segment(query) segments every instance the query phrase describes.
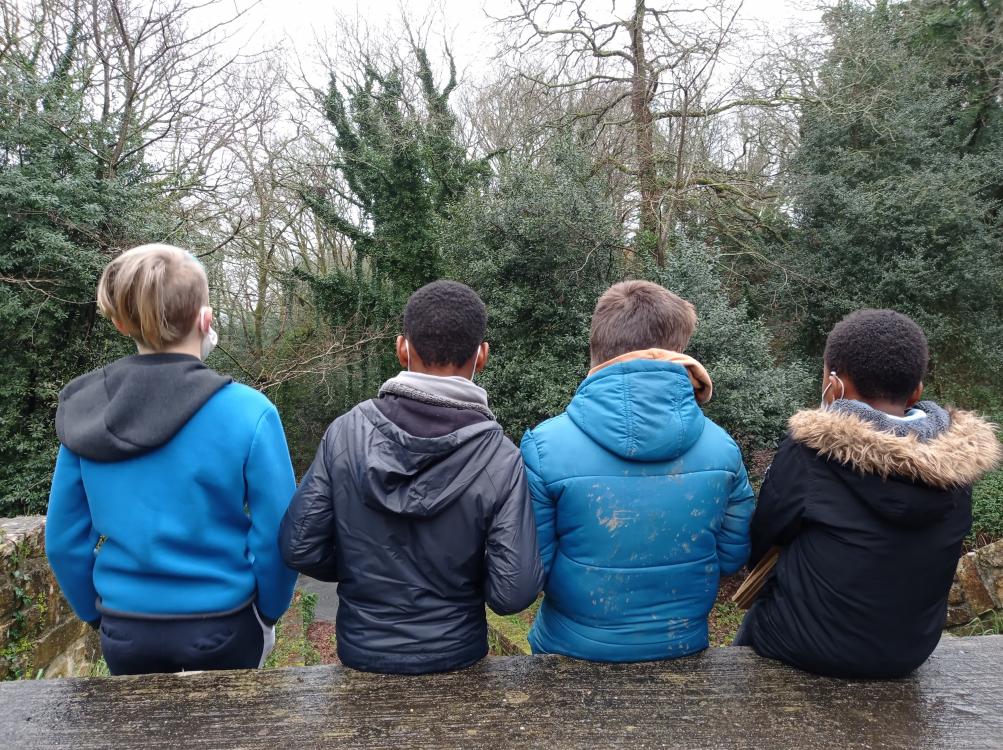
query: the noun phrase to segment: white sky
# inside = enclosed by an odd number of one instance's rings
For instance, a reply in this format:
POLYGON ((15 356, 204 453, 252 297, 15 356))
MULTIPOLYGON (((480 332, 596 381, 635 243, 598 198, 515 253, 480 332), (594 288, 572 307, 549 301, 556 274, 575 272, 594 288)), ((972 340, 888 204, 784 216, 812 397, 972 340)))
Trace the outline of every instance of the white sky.
MULTIPOLYGON (((337 33, 339 16, 357 18, 376 31, 397 24, 403 7, 410 16, 418 18, 428 15, 441 20, 433 23, 433 29, 445 31, 455 58, 466 79, 478 78, 480 73, 488 68, 498 47, 498 29, 489 16, 503 16, 512 12, 514 2, 504 0, 260 0, 242 20, 241 29, 229 42, 235 47, 249 52, 266 47, 282 46, 302 59, 314 57, 320 40, 337 33)), ((762 22, 775 30, 792 25, 801 26, 817 21, 820 15, 813 0, 745 0, 739 19, 762 22)), ((254 0, 218 0, 209 13, 224 17, 236 7, 247 8, 254 0)), ((599 7, 609 7, 608 0, 599 7)), ((674 0, 665 0, 664 5, 668 5, 674 0)))

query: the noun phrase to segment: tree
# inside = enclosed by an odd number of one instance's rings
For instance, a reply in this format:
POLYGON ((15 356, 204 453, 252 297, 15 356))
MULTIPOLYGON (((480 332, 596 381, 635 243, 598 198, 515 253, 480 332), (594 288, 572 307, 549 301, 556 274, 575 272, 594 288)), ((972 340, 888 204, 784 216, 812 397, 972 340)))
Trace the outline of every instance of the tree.
MULTIPOLYGON (((712 193, 736 203, 749 203, 745 216, 757 216, 756 201, 776 196, 760 196, 761 183, 774 176, 774 163, 757 164, 757 182, 747 180, 749 161, 738 165, 746 170, 733 175, 732 138, 714 143, 709 128, 714 121, 749 108, 785 107, 795 99, 784 76, 773 76, 768 87, 757 78, 758 66, 746 60, 728 60, 727 53, 733 45, 741 2, 715 0, 682 7, 654 7, 644 0, 613 4, 608 14, 593 13, 574 0, 518 0, 518 11, 502 20, 512 37, 510 48, 522 65, 519 73, 544 90, 588 93, 582 109, 572 109, 562 118, 565 124, 583 121, 596 130, 627 126, 631 135, 630 158, 617 167, 632 177, 637 209, 635 248, 652 255, 657 266, 663 266, 670 239, 701 220, 691 210, 695 194, 712 193), (728 66, 739 72, 727 78, 720 71, 728 66), (527 57, 537 65, 526 68, 527 57)), ((748 138, 741 148, 743 157, 758 142, 748 138)))
POLYGON ((779 250, 782 261, 804 277, 818 280, 799 301, 785 294, 781 317, 797 321, 797 348, 817 358, 828 330, 842 315, 861 307, 891 307, 915 317, 930 338, 934 359, 929 384, 943 396, 958 393, 954 384, 967 383, 963 399, 985 404, 998 399, 1003 348, 1003 269, 999 262, 1003 236, 1003 122, 1000 27, 1003 14, 1000 3, 933 0, 871 6, 847 1, 835 5, 825 18, 834 43, 821 73, 817 103, 806 105, 800 118, 802 137, 789 186, 800 240, 779 250))
POLYGON ((359 363, 343 370, 338 382, 341 387, 340 407, 346 409, 362 398, 371 397, 376 385, 396 367, 389 341, 400 329, 400 316, 406 299, 415 289, 443 275, 443 264, 434 234, 438 221, 465 190, 488 172, 487 159, 470 159, 458 138, 458 124, 448 102, 457 85, 455 64, 447 49, 448 78, 444 86, 437 85, 427 51, 409 36, 409 56, 403 59, 366 53, 356 58, 354 69, 332 77, 322 105, 334 136, 329 176, 322 184, 305 187, 300 194, 321 223, 350 243, 348 263, 322 274, 301 270, 301 276, 310 282, 318 311, 330 325, 344 328, 347 340, 368 342, 359 363))
POLYGON ((0 515, 11 515, 44 509, 57 443, 51 426, 58 392, 69 379, 126 351, 125 341, 97 321, 95 299, 96 279, 115 248, 144 236, 146 231, 168 231, 156 197, 154 183, 138 154, 119 160, 113 175, 90 144, 97 140, 107 142, 111 136, 98 119, 87 117, 81 60, 80 25, 57 26, 49 14, 52 8, 41 8, 34 19, 23 19, 6 10, 6 33, 0 65, 0 206, 0 337, 5 342, 0 357, 4 377, 0 389, 0 515))
POLYGON ((590 160, 569 144, 551 146, 537 162, 526 159, 505 164, 490 189, 471 192, 442 220, 439 244, 448 275, 472 286, 486 302, 489 315, 490 362, 480 378, 491 397, 492 406, 508 434, 518 440, 524 430, 561 411, 588 370, 588 330, 592 311, 599 295, 618 277, 623 245, 622 229, 606 197, 604 184, 593 175, 590 160))
POLYGON ((0 363, 5 376, 0 391, 0 515, 43 510, 57 444, 52 426, 58 391, 75 376, 129 352, 131 346, 96 315, 95 290, 102 267, 121 249, 148 241, 183 242, 188 235, 183 205, 212 150, 206 145, 224 137, 231 121, 211 105, 227 64, 215 57, 213 29, 191 33, 185 21, 197 6, 180 2, 134 5, 122 0, 39 0, 21 5, 0 3, 0 219, 0 363))

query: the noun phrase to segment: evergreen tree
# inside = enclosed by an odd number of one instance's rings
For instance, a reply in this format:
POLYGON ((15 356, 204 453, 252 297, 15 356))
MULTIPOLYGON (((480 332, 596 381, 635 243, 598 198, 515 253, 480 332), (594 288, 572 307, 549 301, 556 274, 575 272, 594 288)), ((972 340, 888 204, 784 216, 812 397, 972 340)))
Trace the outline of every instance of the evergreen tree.
POLYGON ((488 307, 491 359, 481 378, 499 420, 510 436, 518 440, 524 430, 561 411, 588 370, 588 334, 590 318, 598 296, 618 277, 618 263, 623 247, 622 229, 607 199, 602 182, 594 176, 588 158, 568 145, 552 147, 537 164, 524 160, 504 164, 495 183, 486 191, 472 191, 443 222, 440 247, 449 275, 470 285, 480 294, 488 307))
POLYGON ((435 241, 435 228, 452 203, 462 196, 467 186, 488 172, 487 160, 471 160, 458 139, 458 122, 448 103, 457 83, 455 64, 449 55, 449 81, 439 89, 425 49, 411 46, 411 67, 367 61, 360 73, 360 82, 344 85, 333 75, 324 103, 326 116, 333 128, 336 151, 335 180, 302 193, 306 203, 325 224, 351 241, 351 259, 347 265, 322 275, 303 274, 311 283, 318 309, 332 325, 343 327, 347 339, 374 339, 359 362, 345 368, 339 382, 340 403, 331 406, 342 412, 359 400, 371 397, 377 385, 397 367, 391 346, 392 336, 400 331, 400 316, 407 298, 417 288, 443 275, 443 263, 435 241))
POLYGON ((805 106, 801 120, 802 135, 792 188, 800 240, 778 258, 795 276, 814 280, 804 296, 779 295, 786 304, 780 319, 799 321, 796 345, 807 355, 819 357, 826 334, 841 316, 860 307, 892 307, 915 318, 929 335, 934 356, 930 381, 941 394, 967 382, 966 401, 987 402, 1003 383, 1003 266, 999 262, 1003 238, 1003 107, 999 93, 1003 61, 1001 36, 992 30, 1003 25, 1003 5, 997 0, 915 0, 900 4, 841 2, 825 16, 834 44, 822 70, 818 102, 805 106))
POLYGON ((129 352, 128 342, 96 315, 95 290, 102 268, 117 251, 156 230, 163 216, 157 212, 156 186, 138 155, 123 165, 114 177, 108 177, 92 145, 108 138, 98 122, 88 117, 83 83, 75 74, 77 47, 74 33, 52 65, 36 47, 10 47, 0 59, 0 212, 0 369, 4 376, 0 383, 0 516, 44 511, 57 445, 52 423, 58 392, 71 378, 129 352))

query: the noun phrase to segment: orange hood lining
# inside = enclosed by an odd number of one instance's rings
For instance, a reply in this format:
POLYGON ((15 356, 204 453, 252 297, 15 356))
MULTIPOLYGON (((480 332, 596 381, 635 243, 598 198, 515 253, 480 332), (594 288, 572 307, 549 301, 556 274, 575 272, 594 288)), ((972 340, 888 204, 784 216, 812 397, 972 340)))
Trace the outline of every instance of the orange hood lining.
POLYGON ((711 400, 713 393, 713 384, 709 374, 702 364, 690 356, 677 352, 655 348, 650 349, 639 350, 626 353, 595 366, 588 372, 590 376, 612 365, 637 360, 665 361, 683 366, 686 370, 693 388, 697 403, 704 404, 711 400))

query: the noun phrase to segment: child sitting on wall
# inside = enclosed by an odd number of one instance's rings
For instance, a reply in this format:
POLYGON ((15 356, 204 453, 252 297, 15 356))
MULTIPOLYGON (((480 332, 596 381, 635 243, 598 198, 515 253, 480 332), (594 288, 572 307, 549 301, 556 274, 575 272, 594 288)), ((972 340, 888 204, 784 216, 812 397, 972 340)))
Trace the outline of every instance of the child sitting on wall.
POLYGON ((591 322, 590 345, 592 371, 579 387, 565 413, 527 432, 522 441, 546 573, 545 596, 529 637, 534 653, 558 653, 589 660, 623 662, 675 658, 708 647, 708 616, 716 597, 720 575, 734 573, 744 564, 749 552, 748 530, 755 500, 739 448, 726 432, 705 417, 700 408, 713 395, 710 377, 698 362, 683 354, 697 323, 693 306, 660 286, 643 280, 616 284, 599 299, 591 322))
POLYGON ((890 310, 863 310, 847 316, 830 332, 824 352, 823 408, 792 416, 789 435, 778 451, 762 488, 752 527, 753 564, 776 545, 781 549, 774 573, 747 614, 735 645, 750 645, 760 654, 821 675, 858 678, 902 677, 920 666, 936 647, 944 625, 948 594, 964 539, 971 526, 971 485, 1000 461, 1001 449, 992 426, 971 413, 944 409, 931 401, 921 401, 929 349, 923 332, 910 318, 890 310))
POLYGON ((485 603, 500 615, 521 611, 537 598, 542 578, 531 504, 521 459, 489 409, 486 392, 471 381, 487 362, 486 307, 473 290, 458 282, 438 281, 417 290, 406 303, 403 335, 397 338, 396 354, 405 371, 383 384, 376 399, 361 403, 330 425, 281 525, 281 550, 289 565, 319 580, 338 581, 337 646, 343 664, 364 671, 416 674, 460 669, 485 657, 488 649, 485 603))
POLYGON ((274 644, 274 624, 290 604, 296 575, 282 563, 277 541, 278 526, 296 485, 279 413, 264 395, 213 371, 202 363, 215 344, 206 273, 193 255, 172 246, 147 244, 120 255, 104 270, 97 293, 100 310, 120 332, 134 339, 139 352, 72 381, 60 395, 55 425, 61 444, 52 483, 46 527, 46 551, 55 576, 76 614, 99 630, 104 657, 112 675, 259 667, 274 644))

